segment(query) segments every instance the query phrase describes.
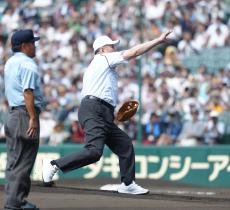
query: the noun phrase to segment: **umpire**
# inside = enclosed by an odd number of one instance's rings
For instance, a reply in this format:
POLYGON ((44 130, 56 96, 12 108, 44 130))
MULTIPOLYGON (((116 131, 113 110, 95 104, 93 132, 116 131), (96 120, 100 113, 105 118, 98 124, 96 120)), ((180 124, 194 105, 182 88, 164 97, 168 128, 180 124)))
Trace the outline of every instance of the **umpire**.
POLYGON ((38 71, 38 67, 32 58, 35 58, 35 41, 39 41, 40 37, 34 37, 33 31, 29 29, 24 30, 19 30, 14 33, 11 38, 12 51, 14 52, 13 56, 6 62, 4 70, 5 93, 9 106, 9 113, 5 128, 7 151, 6 181, 5 190, 6 197, 5 202, 5 209, 25 210, 32 209, 40 210, 35 205, 25 200, 30 191, 31 183, 30 176, 36 157, 39 145, 39 133, 40 129, 39 124, 39 115, 41 108, 43 98, 40 86, 40 77, 38 71))

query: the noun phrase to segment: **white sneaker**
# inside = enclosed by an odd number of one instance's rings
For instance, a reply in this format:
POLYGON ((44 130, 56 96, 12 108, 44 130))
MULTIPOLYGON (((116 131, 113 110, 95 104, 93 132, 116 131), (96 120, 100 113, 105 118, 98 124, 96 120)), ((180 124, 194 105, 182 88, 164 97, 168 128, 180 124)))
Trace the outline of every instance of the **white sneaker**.
POLYGON ((57 172, 59 170, 57 166, 53 165, 51 165, 51 160, 46 159, 44 160, 43 161, 42 172, 42 176, 43 182, 45 186, 52 186, 54 184, 52 180, 54 176, 57 172))
POLYGON ((118 190, 118 186, 119 188, 120 184, 108 184, 106 185, 102 185, 104 186, 100 187, 100 190, 105 191, 117 192, 118 190))
POLYGON ((118 188, 118 193, 130 194, 139 195, 144 194, 148 194, 149 192, 149 190, 142 187, 138 185, 133 181, 130 185, 126 186, 123 182, 118 188))

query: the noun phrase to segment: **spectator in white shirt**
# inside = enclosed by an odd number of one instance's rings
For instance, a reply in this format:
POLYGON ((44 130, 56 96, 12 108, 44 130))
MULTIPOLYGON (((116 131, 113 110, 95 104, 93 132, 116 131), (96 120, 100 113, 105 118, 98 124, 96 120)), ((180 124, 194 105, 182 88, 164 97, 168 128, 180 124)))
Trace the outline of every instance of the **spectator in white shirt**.
POLYGON ((218 142, 223 134, 224 134, 225 128, 225 126, 223 122, 219 121, 218 117, 219 115, 219 113, 214 111, 211 111, 209 115, 209 120, 205 123, 204 134, 204 143, 207 144, 214 144, 218 143, 218 142))
POLYGON ((207 31, 208 39, 208 47, 214 48, 217 47, 221 47, 225 46, 225 44, 229 35, 229 30, 227 26, 223 23, 220 17, 217 17, 214 23, 208 27, 207 31))

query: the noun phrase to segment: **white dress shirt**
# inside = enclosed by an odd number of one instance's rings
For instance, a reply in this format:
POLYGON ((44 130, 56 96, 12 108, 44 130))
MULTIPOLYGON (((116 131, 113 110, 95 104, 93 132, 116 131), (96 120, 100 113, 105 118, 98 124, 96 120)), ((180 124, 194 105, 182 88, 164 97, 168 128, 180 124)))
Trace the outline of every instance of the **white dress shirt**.
POLYGON ((115 107, 117 104, 117 95, 118 89, 117 85, 118 75, 116 71, 115 70, 116 66, 123 63, 127 63, 127 61, 123 58, 122 53, 123 52, 112 52, 110 53, 98 54, 94 56, 94 57, 84 74, 83 78, 83 82, 82 95, 84 97, 87 95, 92 95, 99 98, 104 100, 115 107))

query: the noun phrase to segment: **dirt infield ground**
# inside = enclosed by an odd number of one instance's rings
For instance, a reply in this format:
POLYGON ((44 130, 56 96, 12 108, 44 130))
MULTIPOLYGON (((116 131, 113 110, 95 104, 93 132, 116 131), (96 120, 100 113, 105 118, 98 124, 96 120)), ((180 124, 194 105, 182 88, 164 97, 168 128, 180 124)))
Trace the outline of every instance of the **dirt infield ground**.
MULTIPOLYGON (((103 185, 108 184, 118 184, 119 180, 101 179, 95 179, 93 180, 79 180, 57 181, 55 187, 50 188, 44 187, 39 182, 33 183, 30 195, 28 200, 37 204, 40 208, 40 210, 202 210, 230 210, 230 189, 223 189, 201 188, 175 184, 171 183, 142 180, 136 182, 150 189, 150 194, 138 196, 130 195, 122 195, 114 192, 102 191, 98 189, 103 185)), ((0 205, 3 206, 4 193, 3 192, 3 186, 0 186, 0 205)))

